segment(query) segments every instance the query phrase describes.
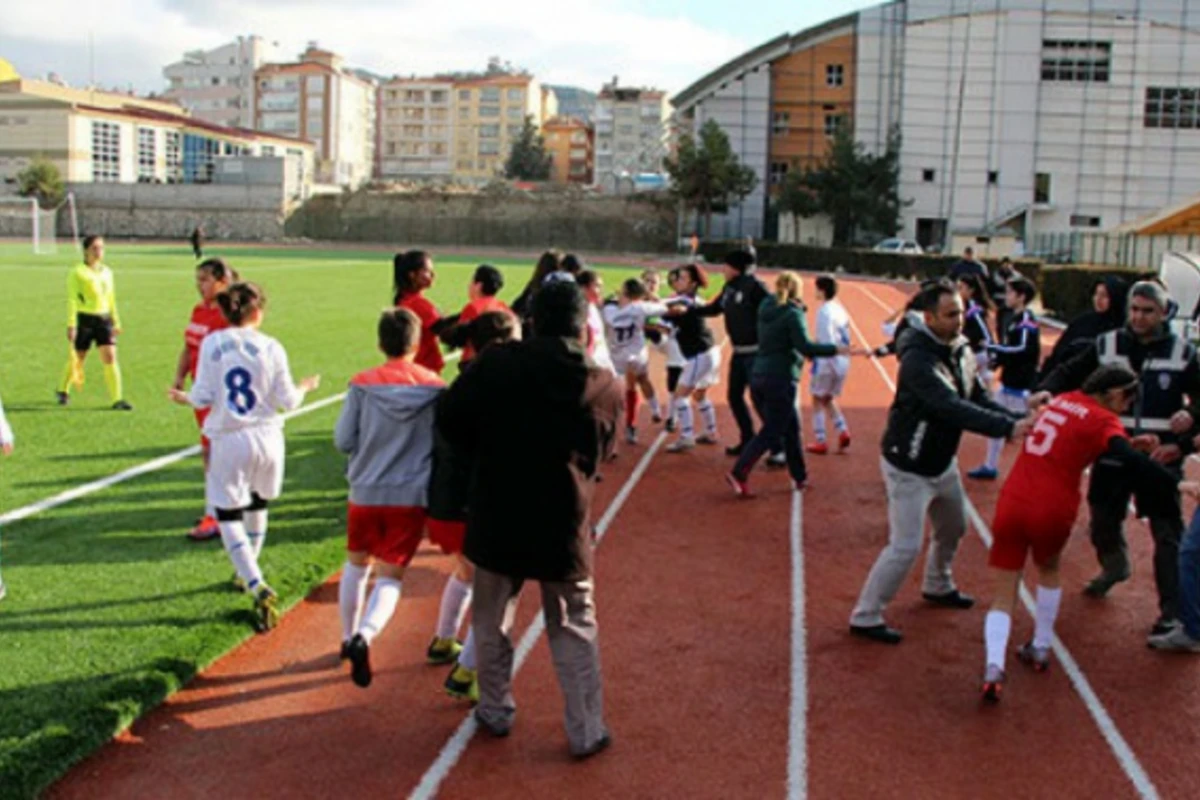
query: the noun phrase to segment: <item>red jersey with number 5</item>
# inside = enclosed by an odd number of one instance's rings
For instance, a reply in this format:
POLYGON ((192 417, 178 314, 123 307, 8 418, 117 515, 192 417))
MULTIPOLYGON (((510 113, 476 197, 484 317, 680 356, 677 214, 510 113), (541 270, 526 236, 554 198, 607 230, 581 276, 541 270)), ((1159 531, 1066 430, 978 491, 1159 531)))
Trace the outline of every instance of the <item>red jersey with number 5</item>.
POLYGON ((1098 404, 1086 393, 1072 392, 1056 397, 1039 413, 1035 426, 1026 439, 1001 493, 1001 502, 1009 495, 1014 495, 1013 500, 1027 503, 1034 501, 1044 508, 1070 508, 1073 516, 1080 500, 1080 485, 1083 472, 1103 454, 1114 437, 1126 438, 1125 430, 1116 414, 1098 404))

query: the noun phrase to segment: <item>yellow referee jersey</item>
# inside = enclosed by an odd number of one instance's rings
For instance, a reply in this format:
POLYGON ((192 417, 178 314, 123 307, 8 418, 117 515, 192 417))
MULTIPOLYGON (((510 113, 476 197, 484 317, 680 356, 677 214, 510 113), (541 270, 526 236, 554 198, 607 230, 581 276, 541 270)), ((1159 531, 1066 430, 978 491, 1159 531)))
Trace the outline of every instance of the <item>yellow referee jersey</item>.
POLYGON ((70 271, 68 278, 67 293, 68 327, 76 327, 78 313, 101 316, 111 316, 114 327, 120 327, 112 270, 102 263, 92 268, 81 262, 70 271))

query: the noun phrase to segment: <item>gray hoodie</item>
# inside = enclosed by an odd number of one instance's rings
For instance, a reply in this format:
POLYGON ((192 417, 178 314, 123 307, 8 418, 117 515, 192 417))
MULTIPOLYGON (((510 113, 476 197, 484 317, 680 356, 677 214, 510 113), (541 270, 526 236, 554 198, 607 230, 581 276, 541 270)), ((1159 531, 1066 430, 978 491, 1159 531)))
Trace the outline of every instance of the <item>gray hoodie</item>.
POLYGON ((356 505, 377 506, 426 507, 432 463, 433 437, 436 403, 444 387, 419 385, 351 383, 334 435, 336 448, 349 455, 347 475, 350 486, 349 500, 356 505))

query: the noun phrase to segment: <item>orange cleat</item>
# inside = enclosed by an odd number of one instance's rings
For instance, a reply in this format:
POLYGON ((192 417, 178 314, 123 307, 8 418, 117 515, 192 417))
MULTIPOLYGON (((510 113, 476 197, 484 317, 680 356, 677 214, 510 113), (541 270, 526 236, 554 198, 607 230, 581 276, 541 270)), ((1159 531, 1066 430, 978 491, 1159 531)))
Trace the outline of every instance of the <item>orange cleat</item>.
POLYGON ((829 452, 827 444, 824 442, 816 442, 806 446, 806 452, 816 455, 825 455, 829 452))
POLYGON ((843 432, 839 434, 838 447, 838 451, 839 453, 843 452, 849 448, 851 444, 851 438, 848 432, 843 432))
POLYGON ((218 522, 211 516, 207 515, 200 520, 192 530, 188 532, 187 537, 194 541, 204 541, 219 537, 220 533, 218 522))

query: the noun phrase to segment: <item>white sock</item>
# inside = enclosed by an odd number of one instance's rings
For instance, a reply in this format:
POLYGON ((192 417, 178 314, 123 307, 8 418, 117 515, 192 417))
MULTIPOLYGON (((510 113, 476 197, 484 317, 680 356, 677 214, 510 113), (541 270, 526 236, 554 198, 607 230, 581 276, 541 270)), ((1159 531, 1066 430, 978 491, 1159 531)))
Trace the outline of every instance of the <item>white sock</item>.
POLYGON ((713 404, 710 400, 706 399, 696 406, 705 424, 705 431, 707 435, 715 437, 717 434, 717 418, 715 408, 713 404))
POLYGON ((262 581, 263 576, 258 564, 257 558, 246 532, 244 524, 241 520, 219 522, 223 545, 232 562, 239 577, 252 589, 262 581))
POLYGON ((256 557, 260 557, 264 545, 268 526, 268 509, 244 511, 244 521, 249 539, 254 549, 256 557))
POLYGON ((1011 615, 1005 612, 993 609, 988 612, 985 618, 985 632, 986 659, 985 666, 992 665, 1004 669, 1006 661, 1006 655, 1011 628, 1011 615))
POLYGON ((1055 622, 1058 614, 1062 596, 1062 588, 1052 589, 1038 585, 1036 593, 1035 614, 1035 631, 1032 644, 1040 648, 1050 647, 1053 639, 1055 622))
POLYGON ((387 624, 394 612, 401 595, 402 583, 399 579, 388 577, 381 577, 376 580, 374 588, 371 593, 362 622, 357 632, 370 644, 387 624))
POLYGON ((839 410, 834 413, 834 428, 840 433, 848 433, 848 425, 844 416, 839 410))
POLYGON ((991 470, 998 470, 999 462, 1004 443, 1004 439, 989 439, 988 444, 987 458, 984 465, 991 470))
POLYGON ((653 417, 661 417, 661 407, 657 395, 652 395, 647 401, 653 417))
POLYGON ((814 438, 819 443, 825 443, 826 439, 826 415, 824 411, 816 410, 813 414, 812 422, 814 431, 814 438))
POLYGON ((451 575, 447 580, 442 596, 437 626, 435 635, 442 640, 456 637, 466 614, 472 593, 472 584, 461 580, 455 575, 451 575))
POLYGON ((346 562, 339 586, 339 608, 341 620, 343 641, 348 641, 359 628, 370 574, 370 567, 356 565, 346 562))
POLYGON ((695 434, 694 425, 693 412, 690 399, 685 397, 683 398, 677 398, 675 402, 675 409, 677 417, 677 425, 681 438, 688 439, 693 439, 695 434))
POLYGON ((461 651, 457 659, 459 665, 465 668, 473 670, 477 668, 474 631, 473 627, 469 629, 461 651))

